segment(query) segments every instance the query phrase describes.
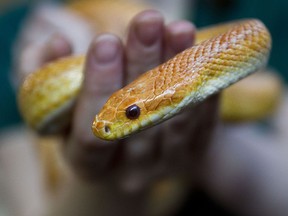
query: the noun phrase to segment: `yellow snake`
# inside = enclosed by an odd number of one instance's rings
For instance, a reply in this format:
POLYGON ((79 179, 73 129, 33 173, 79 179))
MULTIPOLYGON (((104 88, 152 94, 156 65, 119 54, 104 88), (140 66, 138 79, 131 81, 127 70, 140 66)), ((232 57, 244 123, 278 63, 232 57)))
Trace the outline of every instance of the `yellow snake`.
MULTIPOLYGON (((270 52, 271 40, 269 32, 261 21, 254 19, 250 19, 209 27, 197 32, 196 45, 180 53, 168 61, 145 73, 128 85, 111 95, 101 111, 96 115, 92 127, 93 133, 101 139, 110 140, 120 139, 159 123, 176 115, 187 106, 192 106, 198 103, 263 67, 266 63, 270 52)), ((81 57, 68 57, 49 64, 28 76, 20 89, 19 96, 19 107, 26 122, 35 129, 41 132, 53 131, 60 127, 52 122, 63 122, 56 119, 68 111, 75 100, 80 90, 83 78, 82 72, 85 59, 81 57)))

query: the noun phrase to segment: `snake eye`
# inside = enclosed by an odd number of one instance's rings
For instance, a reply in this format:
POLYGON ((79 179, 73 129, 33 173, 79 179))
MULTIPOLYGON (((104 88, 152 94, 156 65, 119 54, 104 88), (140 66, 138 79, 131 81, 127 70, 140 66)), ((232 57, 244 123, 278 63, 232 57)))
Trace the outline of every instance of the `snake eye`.
POLYGON ((137 119, 139 117, 140 113, 140 107, 138 107, 138 106, 134 104, 134 105, 129 106, 126 110, 126 117, 129 119, 134 120, 132 119, 137 119))

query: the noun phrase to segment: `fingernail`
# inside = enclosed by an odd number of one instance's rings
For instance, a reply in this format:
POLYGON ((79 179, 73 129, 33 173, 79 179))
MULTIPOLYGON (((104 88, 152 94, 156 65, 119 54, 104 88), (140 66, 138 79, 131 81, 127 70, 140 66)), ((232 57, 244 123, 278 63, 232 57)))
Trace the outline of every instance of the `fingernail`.
POLYGON ((141 17, 141 18, 136 25, 136 29, 135 29, 137 36, 141 42, 145 45, 151 45, 155 43, 158 39, 161 33, 161 30, 163 21, 162 16, 157 13, 153 14, 149 13, 151 14, 141 17))
POLYGON ((60 35, 54 35, 47 44, 45 51, 45 55, 43 61, 45 62, 53 60, 57 58, 62 57, 68 55, 72 53, 72 49, 67 39, 60 35))
POLYGON ((56 50, 62 47, 64 44, 63 39, 59 36, 57 35, 53 37, 50 41, 50 47, 54 50, 56 50))
POLYGON ((179 22, 176 21, 170 25, 170 29, 171 33, 170 37, 171 37, 170 41, 173 51, 178 52, 182 51, 187 48, 193 45, 194 41, 194 34, 195 28, 192 24, 188 22, 178 21, 179 22))
POLYGON ((71 52, 71 48, 67 40, 68 39, 66 39, 59 35, 56 35, 51 39, 50 44, 51 48, 57 52, 58 53, 71 52))
POLYGON ((117 41, 118 41, 116 37, 112 35, 104 34, 99 36, 98 36, 95 42, 94 51, 95 60, 99 63, 108 63, 116 59, 117 55, 118 55, 119 47, 117 41))

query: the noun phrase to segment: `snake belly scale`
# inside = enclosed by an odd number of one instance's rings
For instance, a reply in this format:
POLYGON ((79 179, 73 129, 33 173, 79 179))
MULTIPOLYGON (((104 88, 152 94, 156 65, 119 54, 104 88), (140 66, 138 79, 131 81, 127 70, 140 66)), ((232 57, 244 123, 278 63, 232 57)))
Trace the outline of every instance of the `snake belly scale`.
MULTIPOLYGON (((101 139, 112 140, 123 138, 159 123, 174 116, 186 107, 201 102, 211 95, 216 93, 263 67, 268 59, 271 46, 271 40, 269 32, 261 21, 254 19, 250 19, 206 28, 196 34, 196 45, 180 53, 173 58, 142 75, 137 79, 112 95, 95 118, 92 127, 93 133, 101 139)), ((81 87, 83 76, 84 57, 71 57, 67 59, 61 59, 48 65, 27 77, 20 89, 19 96, 19 106, 24 118, 29 125, 39 131, 46 132, 55 130, 56 126, 49 126, 54 122, 59 122, 59 118, 71 107, 81 87), (60 83, 59 78, 54 78, 55 75, 61 77, 64 82, 60 83), (73 79, 74 75, 78 79, 73 79)))

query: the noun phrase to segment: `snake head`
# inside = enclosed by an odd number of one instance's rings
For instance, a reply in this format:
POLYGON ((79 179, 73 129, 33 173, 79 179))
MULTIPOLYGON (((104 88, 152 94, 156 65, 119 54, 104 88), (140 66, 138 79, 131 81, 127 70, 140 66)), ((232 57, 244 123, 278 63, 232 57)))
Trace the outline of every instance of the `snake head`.
POLYGON ((124 90, 120 90, 112 95, 108 100, 98 115, 96 115, 92 126, 92 130, 95 136, 105 140, 112 140, 121 139, 131 135, 137 132, 151 124, 151 120, 147 121, 147 110, 144 103, 141 98, 131 96, 128 91, 124 90))
POLYGON ((122 110, 118 110, 103 108, 103 111, 98 114, 100 115, 96 115, 95 119, 92 126, 93 134, 102 139, 109 140, 113 140, 123 138, 128 136, 136 132, 141 124, 138 119, 139 118, 141 113, 141 109, 138 105, 134 104, 127 108, 125 112, 122 110), (114 118, 107 118, 107 115, 112 116, 114 116, 114 118), (117 115, 113 115, 116 111, 117 115))
POLYGON ((153 80, 147 81, 144 75, 139 81, 134 82, 113 94, 108 100, 100 112, 96 115, 92 126, 92 130, 95 136, 105 140, 112 140, 121 139, 141 131, 154 125, 159 123, 165 119, 165 114, 170 111, 167 108, 163 109, 163 107, 170 107, 170 100, 165 100, 163 94, 156 96, 153 92, 153 88, 150 86, 153 84, 153 80), (146 81, 146 85, 144 85, 144 81, 146 81))

